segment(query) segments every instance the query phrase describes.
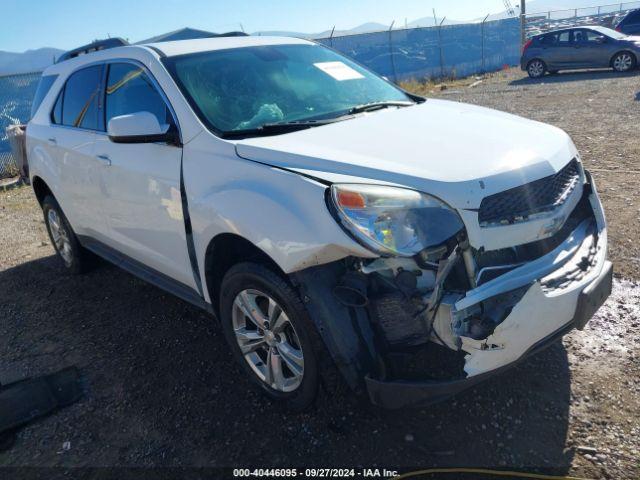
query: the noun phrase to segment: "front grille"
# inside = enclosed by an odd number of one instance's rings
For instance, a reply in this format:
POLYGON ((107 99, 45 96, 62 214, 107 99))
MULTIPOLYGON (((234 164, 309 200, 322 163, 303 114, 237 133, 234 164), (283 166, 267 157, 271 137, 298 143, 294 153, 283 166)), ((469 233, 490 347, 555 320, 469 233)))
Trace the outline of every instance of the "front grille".
POLYGON ((578 184, 580 179, 580 168, 578 162, 575 158, 556 174, 487 197, 482 200, 478 214, 480 225, 485 226, 492 224, 510 224, 527 220, 529 216, 552 211, 565 202, 578 184))

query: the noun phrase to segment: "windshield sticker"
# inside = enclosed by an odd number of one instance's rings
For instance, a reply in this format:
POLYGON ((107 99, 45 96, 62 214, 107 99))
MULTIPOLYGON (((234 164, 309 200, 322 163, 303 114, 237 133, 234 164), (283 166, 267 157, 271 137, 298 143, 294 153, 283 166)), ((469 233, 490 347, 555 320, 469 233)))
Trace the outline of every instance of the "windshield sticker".
POLYGON ((358 79, 365 78, 361 74, 341 61, 333 61, 331 62, 326 62, 314 63, 315 66, 338 81, 358 79))

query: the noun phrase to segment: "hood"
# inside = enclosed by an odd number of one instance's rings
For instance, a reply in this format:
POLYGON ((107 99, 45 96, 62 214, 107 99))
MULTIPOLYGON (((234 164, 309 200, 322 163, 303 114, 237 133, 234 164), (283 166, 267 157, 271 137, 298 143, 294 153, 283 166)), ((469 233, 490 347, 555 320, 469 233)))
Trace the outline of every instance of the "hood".
POLYGON ((450 101, 428 100, 422 104, 403 108, 392 108, 366 114, 336 123, 281 135, 238 140, 236 150, 240 157, 292 170, 330 182, 382 183, 409 187, 431 194, 458 208, 477 208, 485 196, 553 174, 569 162, 577 153, 569 137, 561 130, 551 126, 494 110, 450 101))

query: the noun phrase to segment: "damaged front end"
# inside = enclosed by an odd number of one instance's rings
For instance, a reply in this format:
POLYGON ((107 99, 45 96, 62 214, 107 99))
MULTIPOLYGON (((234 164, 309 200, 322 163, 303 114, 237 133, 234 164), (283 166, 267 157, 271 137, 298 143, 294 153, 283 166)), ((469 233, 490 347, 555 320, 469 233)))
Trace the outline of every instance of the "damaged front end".
POLYGON ((495 236, 505 227, 517 228, 520 223, 526 230, 534 222, 542 222, 534 241, 490 250, 475 248, 470 241, 468 220, 439 245, 423 241, 427 246, 411 256, 381 256, 375 259, 351 258, 295 273, 292 278, 299 286, 311 315, 336 363, 353 388, 367 390, 373 404, 393 408, 439 401, 515 364, 522 359, 550 344, 573 328, 581 329, 611 292, 612 265, 607 260, 607 236, 604 215, 591 176, 573 161, 552 179, 554 192, 548 185, 540 198, 526 201, 526 209, 516 210, 519 191, 509 191, 512 213, 505 219, 495 218, 505 207, 496 200, 489 210, 475 212, 478 227, 495 236), (550 195, 554 202, 542 205, 550 195), (575 164, 575 173, 568 168, 575 164))

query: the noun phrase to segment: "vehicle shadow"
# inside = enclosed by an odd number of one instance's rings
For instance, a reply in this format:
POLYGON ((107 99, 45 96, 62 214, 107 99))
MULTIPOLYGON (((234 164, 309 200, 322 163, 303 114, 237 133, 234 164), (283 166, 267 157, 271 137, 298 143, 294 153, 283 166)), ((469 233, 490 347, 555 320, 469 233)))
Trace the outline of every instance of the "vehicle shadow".
POLYGON ((287 413, 253 390, 233 361, 215 318, 112 266, 102 265, 86 276, 67 276, 54 257, 46 257, 0 272, 0 352, 0 380, 47 373, 74 364, 83 372, 87 393, 81 401, 22 430, 13 449, 0 455, 0 464, 30 466, 222 466, 289 467, 305 465, 422 468, 431 466, 450 467, 509 467, 523 471, 566 473, 572 462, 574 451, 566 449, 571 381, 567 353, 560 342, 512 370, 443 403, 422 408, 390 412, 375 408, 350 396, 323 396, 312 411, 299 414, 287 413), (62 455, 57 451, 66 440, 72 447, 62 455))
POLYGON ((607 79, 623 78, 640 76, 640 70, 637 69, 633 71, 624 73, 615 72, 611 70, 594 70, 574 71, 562 72, 550 75, 548 74, 541 78, 533 79, 529 77, 525 77, 509 82, 509 85, 515 86, 556 83, 562 83, 576 81, 607 79))

